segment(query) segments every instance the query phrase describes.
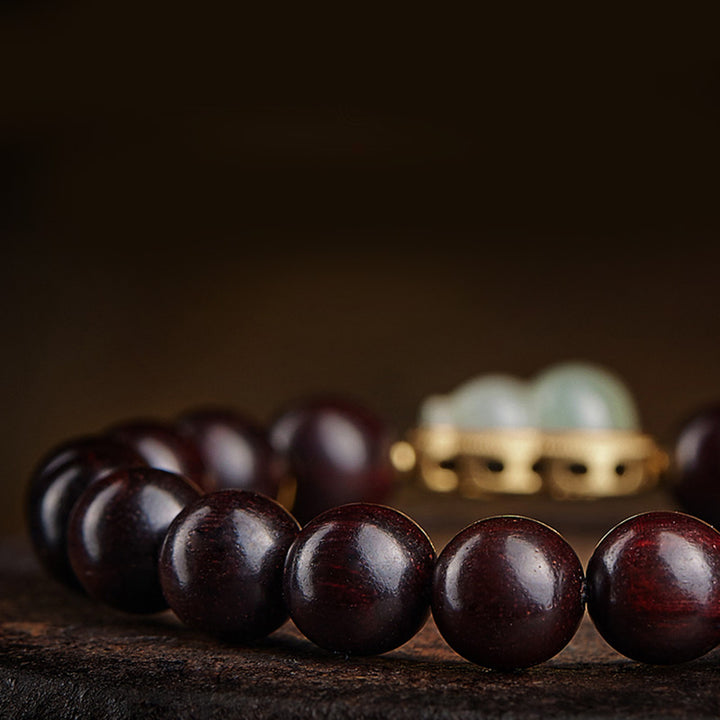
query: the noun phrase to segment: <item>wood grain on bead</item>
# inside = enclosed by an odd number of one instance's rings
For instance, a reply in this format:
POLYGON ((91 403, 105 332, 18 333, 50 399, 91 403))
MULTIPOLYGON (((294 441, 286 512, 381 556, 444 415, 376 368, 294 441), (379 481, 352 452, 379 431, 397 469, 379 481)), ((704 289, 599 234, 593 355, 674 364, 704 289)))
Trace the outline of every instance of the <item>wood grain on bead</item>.
POLYGON ((264 430, 253 421, 230 409, 208 408, 186 413, 178 419, 177 426, 181 434, 193 442, 198 449, 205 467, 204 491, 211 492, 224 489, 235 489, 259 492, 273 498, 277 496, 279 486, 284 474, 284 465, 272 448, 264 430))
POLYGON ((271 425, 270 436, 274 448, 286 458, 291 473, 297 482, 296 498, 292 513, 302 522, 308 521, 326 509, 351 502, 382 502, 387 496, 392 486, 393 472, 389 454, 391 439, 388 429, 378 417, 364 407, 343 399, 333 398, 310 398, 289 406, 280 413, 271 425))
POLYGON ((230 640, 244 642, 264 637, 282 624, 288 615, 282 592, 284 562, 289 548, 299 531, 299 525, 291 515, 275 501, 260 494, 236 490, 226 490, 204 496, 183 510, 170 525, 160 556, 160 578, 164 594, 172 610, 185 624, 230 640))
POLYGON ((681 513, 667 512, 650 512, 627 519, 610 531, 597 546, 589 562, 587 572, 589 614, 604 639, 619 652, 638 661, 659 664, 679 663, 699 657, 714 648, 720 640, 720 534, 703 521, 681 513))
POLYGON ((422 529, 408 517, 393 509, 378 505, 359 503, 335 507, 318 516, 303 529, 289 551, 285 567, 284 590, 291 617, 299 629, 313 642, 328 650, 356 654, 379 654, 400 646, 421 628, 428 616, 435 553, 432 544, 422 529))
POLYGON ((184 507, 201 496, 198 488, 182 476, 152 468, 138 468, 117 471, 94 483, 83 493, 71 513, 68 531, 68 550, 72 567, 78 579, 90 596, 115 608, 136 613, 156 612, 167 607, 159 582, 158 563, 161 546, 170 523, 184 507))
POLYGON ((197 484, 202 486, 204 479, 204 465, 198 449, 192 441, 182 435, 171 425, 153 420, 133 420, 111 427, 107 432, 111 437, 129 446, 143 458, 148 466, 185 476, 197 484))
POLYGON ((537 521, 521 517, 505 516, 482 520, 461 531, 445 548, 438 559, 434 577, 432 609, 438 629, 451 647, 465 658, 485 667, 500 669, 524 668, 550 659, 572 640, 584 613, 584 587, 582 566, 573 549, 556 531, 537 521))
POLYGON ((31 477, 26 498, 26 516, 28 529, 36 554, 43 565, 52 576, 71 587, 79 587, 69 561, 67 550, 67 531, 70 513, 77 500, 90 484, 119 468, 145 465, 144 459, 137 453, 123 444, 104 437, 90 436, 71 440, 50 451, 41 461, 31 477))

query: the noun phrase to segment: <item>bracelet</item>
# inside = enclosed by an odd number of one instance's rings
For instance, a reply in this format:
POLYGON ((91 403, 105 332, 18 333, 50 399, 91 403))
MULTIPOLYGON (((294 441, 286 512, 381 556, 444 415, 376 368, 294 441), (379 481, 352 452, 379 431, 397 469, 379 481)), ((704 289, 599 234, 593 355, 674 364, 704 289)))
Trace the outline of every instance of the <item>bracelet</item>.
POLYGON ((388 490, 391 479, 386 461, 389 445, 376 418, 345 401, 325 398, 286 408, 271 426, 270 439, 248 419, 226 410, 206 410, 185 414, 175 426, 154 422, 124 424, 101 436, 70 441, 43 458, 29 484, 27 510, 30 533, 38 558, 54 577, 113 607, 130 612, 155 612, 169 607, 188 625, 242 644, 266 636, 289 616, 307 637, 321 647, 341 653, 378 654, 400 646, 421 629, 431 609, 441 635, 456 652, 479 665, 503 670, 531 666, 551 658, 573 638, 586 607, 599 633, 619 652, 641 662, 668 664, 696 658, 720 644, 720 534, 700 519, 676 512, 645 513, 619 523, 598 544, 584 573, 576 553, 557 532, 536 520, 507 515, 478 521, 456 535, 437 558, 426 533, 404 513, 367 500, 388 490), (271 496, 290 469, 295 476, 300 509, 331 505, 303 526, 271 496), (365 493, 364 502, 337 503, 347 488, 365 493), (343 422, 328 425, 330 414, 339 414, 343 422), (243 482, 256 484, 252 489, 238 489, 243 482))

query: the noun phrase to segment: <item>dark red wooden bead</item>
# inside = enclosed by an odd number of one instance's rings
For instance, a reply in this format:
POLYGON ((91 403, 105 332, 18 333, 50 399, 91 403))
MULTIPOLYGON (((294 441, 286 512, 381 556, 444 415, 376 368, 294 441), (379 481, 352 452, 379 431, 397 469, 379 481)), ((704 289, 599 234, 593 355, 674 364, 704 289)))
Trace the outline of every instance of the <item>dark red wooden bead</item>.
POLYGON ((141 456, 125 445, 107 438, 91 436, 73 439, 53 449, 41 460, 30 479, 26 499, 26 518, 30 536, 37 556, 43 565, 52 576, 71 587, 80 588, 71 567, 67 552, 67 530, 70 512, 83 491, 92 483, 118 468, 145 465, 141 456))
POLYGON ((282 624, 288 615, 282 592, 283 570, 286 554, 299 530, 298 522, 280 505, 264 495, 236 490, 227 490, 206 495, 187 507, 175 518, 168 531, 160 556, 160 578, 164 594, 171 608, 185 624, 232 641, 249 641, 264 637, 282 624))
POLYGON ((638 661, 657 664, 671 664, 691 660, 708 652, 720 642, 720 534, 703 521, 681 513, 667 512, 650 512, 627 519, 611 530, 596 547, 587 568, 588 611, 598 630, 607 642, 620 653, 638 661))
POLYGON ((305 522, 326 509, 350 502, 380 502, 386 498, 392 486, 393 470, 389 456, 391 437, 387 428, 379 418, 367 409, 347 400, 332 398, 310 398, 289 406, 277 416, 271 426, 270 436, 273 447, 287 459, 290 472, 298 483, 293 513, 301 522, 305 522))
POLYGON ((167 607, 159 582, 158 563, 161 546, 170 523, 185 506, 200 496, 200 490, 182 476, 152 468, 137 468, 117 471, 97 481, 85 490, 71 513, 68 531, 68 548, 71 564, 77 577, 90 596, 115 608, 136 613, 156 612, 167 607))
POLYGON ((675 447, 675 470, 673 474, 671 486, 676 497, 683 509, 720 528, 720 405, 702 409, 684 423, 678 435, 675 447))
POLYGON ((113 426, 106 433, 113 438, 130 446, 143 458, 148 466, 185 476, 197 484, 202 485, 204 481, 204 465, 198 449, 193 442, 179 433, 177 429, 168 424, 153 420, 134 420, 113 426))
POLYGON ((200 452, 206 470, 203 489, 209 492, 225 489, 237 489, 258 492, 275 498, 284 472, 284 465, 270 445, 265 431, 251 420, 231 410, 218 408, 198 410, 184 414, 178 421, 178 427, 182 435, 193 441, 200 452))
POLYGON ((570 545, 553 529, 537 521, 523 517, 503 516, 482 520, 464 529, 448 544, 439 557, 434 576, 432 610, 439 631, 453 649, 467 659, 485 667, 505 670, 528 667, 549 659, 565 647, 575 634, 584 613, 584 581, 581 563, 570 545))
POLYGON ((429 603, 435 554, 432 544, 421 528, 404 514, 384 506, 359 503, 334 508, 318 516, 303 529, 289 551, 285 569, 284 590, 291 617, 297 626, 311 641, 328 650, 365 655, 382 653, 402 645, 422 627, 429 613, 429 603))

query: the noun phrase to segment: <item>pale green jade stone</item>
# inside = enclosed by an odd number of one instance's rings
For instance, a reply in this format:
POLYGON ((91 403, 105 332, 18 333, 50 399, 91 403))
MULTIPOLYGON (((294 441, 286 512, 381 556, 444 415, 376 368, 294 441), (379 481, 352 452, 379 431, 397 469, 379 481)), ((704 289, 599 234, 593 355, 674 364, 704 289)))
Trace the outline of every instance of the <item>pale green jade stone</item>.
POLYGON ((503 375, 485 375, 467 382, 454 391, 452 395, 452 403, 455 425, 462 429, 527 428, 533 425, 531 414, 531 398, 528 384, 514 377, 503 375))
POLYGON ((624 383, 605 369, 587 363, 563 363, 549 368, 538 375, 533 384, 533 408, 537 426, 543 430, 591 429, 634 430, 639 429, 639 419, 634 399, 624 383))
POLYGON ((445 395, 433 395, 428 397, 422 402, 419 412, 419 424, 422 426, 446 426, 455 424, 451 403, 449 397, 445 395))

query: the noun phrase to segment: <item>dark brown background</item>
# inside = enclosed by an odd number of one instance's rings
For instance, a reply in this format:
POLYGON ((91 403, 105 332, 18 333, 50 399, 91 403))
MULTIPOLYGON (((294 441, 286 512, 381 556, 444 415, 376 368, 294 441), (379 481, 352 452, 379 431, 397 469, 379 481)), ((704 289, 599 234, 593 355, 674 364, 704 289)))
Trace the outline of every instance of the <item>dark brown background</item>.
POLYGON ((701 12, 677 14, 548 14, 547 10, 478 16, 437 8, 429 15, 377 12, 363 5, 325 11, 224 12, 205 8, 15 1, 0 9, 0 231, 4 239, 0 272, 3 318, 0 529, 18 531, 21 488, 34 461, 51 443, 131 415, 169 415, 206 400, 231 403, 265 418, 287 397, 329 387, 364 399, 402 429, 412 422, 418 401, 428 392, 445 391, 478 372, 502 371, 527 375, 558 359, 584 358, 608 364, 634 387, 647 428, 669 440, 679 419, 698 404, 720 397, 719 274, 720 60, 714 18, 701 12))

